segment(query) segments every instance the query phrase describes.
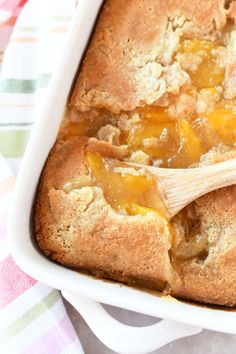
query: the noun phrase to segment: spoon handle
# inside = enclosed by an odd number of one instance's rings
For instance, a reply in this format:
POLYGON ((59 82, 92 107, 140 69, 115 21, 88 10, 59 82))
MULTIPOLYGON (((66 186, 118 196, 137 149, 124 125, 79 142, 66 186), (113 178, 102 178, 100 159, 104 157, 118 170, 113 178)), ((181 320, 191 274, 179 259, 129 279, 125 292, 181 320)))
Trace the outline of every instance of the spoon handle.
POLYGON ((211 191, 234 184, 236 184, 236 158, 229 160, 212 165, 197 168, 181 169, 165 169, 161 168, 147 167, 147 170, 153 174, 157 181, 158 188, 162 194, 168 211, 169 211, 170 217, 174 215, 188 204, 199 197, 211 191))

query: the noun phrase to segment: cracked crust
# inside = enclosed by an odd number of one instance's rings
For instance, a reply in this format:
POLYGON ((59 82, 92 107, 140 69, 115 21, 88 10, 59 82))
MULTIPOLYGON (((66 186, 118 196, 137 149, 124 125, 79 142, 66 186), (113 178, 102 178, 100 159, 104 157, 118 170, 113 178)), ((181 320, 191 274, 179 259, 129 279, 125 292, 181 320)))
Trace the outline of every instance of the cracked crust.
MULTIPOLYGON (((170 245, 169 235, 165 231, 165 225, 151 213, 146 216, 130 216, 120 215, 113 211, 104 198, 100 188, 89 186, 90 182, 84 156, 85 150, 90 150, 90 139, 83 137, 73 137, 68 140, 61 142, 57 142, 50 154, 41 178, 35 216, 35 226, 37 240, 42 251, 54 260, 64 265, 74 268, 88 271, 92 274, 133 284, 141 284, 145 287, 155 288, 185 299, 209 303, 231 306, 236 305, 235 291, 236 277, 236 239, 235 235, 236 223, 236 187, 234 186, 215 191, 198 199, 187 208, 192 208, 201 224, 201 234, 207 235, 209 248, 207 257, 204 261, 197 258, 187 261, 178 261, 172 251, 172 261, 169 257, 170 245), (69 180, 77 183, 75 188, 68 191, 63 187, 69 180)), ((236 153, 222 147, 218 151, 214 149, 203 158, 202 164, 209 164, 222 160, 222 150, 225 157, 234 157, 236 153)), ((92 148, 95 148, 95 139, 91 138, 92 148)))
POLYGON ((203 261, 196 259, 180 262, 174 262, 174 266, 182 280, 181 288, 174 292, 174 295, 187 299, 208 303, 232 306, 236 306, 236 284, 236 226, 236 185, 230 187, 221 189, 204 196, 195 201, 192 206, 199 218, 202 228, 201 233, 206 234, 209 242, 208 249, 208 257, 203 261))
MULTIPOLYGON (((38 243, 42 250, 53 259, 64 265, 89 271, 96 275, 130 283, 143 281, 144 286, 161 289, 180 297, 203 302, 231 306, 236 305, 236 207, 235 203, 236 187, 228 187, 209 194, 195 201, 187 209, 193 209, 199 221, 201 233, 207 237, 208 254, 205 259, 196 257, 187 261, 177 260, 174 253, 169 257, 171 245, 163 226, 151 213, 146 216, 124 216, 114 212, 104 199, 101 189, 89 186, 90 180, 84 159, 84 150, 98 151, 112 158, 125 159, 127 155, 127 146, 111 146, 119 137, 118 130, 107 126, 100 131, 104 141, 99 142, 94 138, 71 138, 65 142, 59 141, 52 150, 41 178, 35 217, 35 224, 38 243), (67 181, 76 181, 76 188, 68 191, 64 186, 67 181)), ((236 11, 236 2, 231 3, 228 10, 224 8, 224 0, 194 0, 190 2, 186 0, 108 0, 101 15, 91 44, 86 55, 72 98, 70 105, 83 112, 95 108, 105 108, 115 113, 133 109, 148 104, 157 103, 165 106, 171 103, 167 94, 172 93, 172 104, 169 109, 173 116, 190 116, 194 105, 193 98, 183 92, 176 104, 174 95, 179 94, 181 86, 188 82, 188 78, 172 60, 172 54, 178 44, 180 35, 198 38, 216 38, 225 24, 227 15, 234 19, 236 11)), ((225 90, 226 96, 234 98, 235 94, 235 67, 231 65, 235 60, 235 52, 229 48, 226 71, 225 90)), ((210 164, 236 156, 234 151, 224 146, 220 146, 201 158, 200 165, 210 164)), ((196 96, 198 112, 205 111, 204 103, 210 111, 218 97, 218 91, 211 100, 206 97, 208 93, 203 90, 196 96)), ((148 162, 148 157, 140 150, 131 158, 148 162)), ((125 118, 123 122, 120 118, 119 125, 132 124, 125 118)))
POLYGON ((132 110, 140 106, 154 103, 167 92, 175 93, 178 88, 188 82, 188 74, 179 68, 173 67, 172 56, 178 45, 180 35, 199 37, 204 37, 216 36, 225 24, 227 12, 223 0, 174 0, 114 0, 108 0, 105 4, 97 25, 94 35, 82 66, 72 98, 71 105, 84 112, 92 107, 104 107, 116 113, 122 110, 132 110), (172 88, 173 75, 173 71, 176 82, 172 88))
MULTIPOLYGON (((207 242, 207 256, 203 259, 197 257, 186 261, 177 259, 172 247, 172 264, 180 277, 182 282, 181 287, 177 289, 173 289, 173 295, 186 299, 213 304, 232 306, 236 306, 236 261, 236 205, 235 201, 236 197, 236 186, 229 187, 220 189, 203 196, 186 207, 186 212, 192 214, 199 225, 199 233, 207 242)), ((236 149, 228 147, 220 144, 217 148, 214 148, 202 157, 198 166, 205 166, 231 159, 236 157, 236 149)), ((174 223, 178 215, 173 220, 174 223)))
POLYGON ((85 269, 95 274, 113 274, 116 279, 139 278, 153 283, 158 288, 163 290, 167 284, 178 286, 180 280, 171 265, 169 257, 170 241, 165 222, 159 220, 154 213, 150 213, 146 216, 139 215, 130 217, 116 213, 106 202, 100 188, 88 186, 72 190, 66 193, 63 187, 66 182, 85 180, 88 173, 84 158, 84 150, 89 147, 89 140, 85 138, 72 138, 64 142, 58 142, 53 149, 49 157, 41 179, 35 217, 36 236, 40 247, 48 256, 64 265, 79 269, 85 269))

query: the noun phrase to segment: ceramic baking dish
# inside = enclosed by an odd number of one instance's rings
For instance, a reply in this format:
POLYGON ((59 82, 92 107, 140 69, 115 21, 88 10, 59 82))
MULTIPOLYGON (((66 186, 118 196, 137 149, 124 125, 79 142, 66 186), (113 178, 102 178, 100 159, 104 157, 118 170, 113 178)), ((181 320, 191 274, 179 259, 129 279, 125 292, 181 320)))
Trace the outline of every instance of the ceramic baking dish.
POLYGON ((49 152, 56 138, 71 87, 82 57, 85 50, 98 13, 103 0, 80 0, 70 30, 66 47, 58 69, 51 80, 45 104, 37 120, 30 138, 16 183, 14 199, 10 212, 8 222, 8 236, 10 244, 11 252, 17 264, 27 273, 39 281, 61 290, 63 295, 74 305, 85 319, 98 338, 114 351, 122 353, 131 353, 138 354, 152 351, 178 338, 199 333, 204 328, 229 333, 236 333, 236 312, 192 305, 164 296, 160 296, 126 286, 118 283, 99 280, 61 266, 52 262, 41 253, 35 244, 32 226, 32 210, 37 186, 42 169, 49 152), (153 325, 146 327, 133 327, 122 324, 115 320, 105 311, 100 303, 108 304, 165 319, 153 325))

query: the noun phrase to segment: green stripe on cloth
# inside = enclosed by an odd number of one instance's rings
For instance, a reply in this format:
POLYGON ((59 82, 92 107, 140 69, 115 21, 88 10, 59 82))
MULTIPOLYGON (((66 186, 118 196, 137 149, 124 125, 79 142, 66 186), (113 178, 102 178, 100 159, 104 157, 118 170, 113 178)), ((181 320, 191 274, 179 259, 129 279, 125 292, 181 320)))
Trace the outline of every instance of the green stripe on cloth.
POLYGON ((27 129, 23 130, 0 130, 0 152, 3 156, 8 157, 20 157, 23 155, 31 130, 27 129))
POLYGON ((14 127, 23 126, 31 126, 35 123, 33 122, 24 122, 20 123, 14 122, 1 123, 0 121, 0 129, 1 127, 16 126, 14 127))
POLYGON ((18 26, 20 27, 15 27, 14 30, 14 32, 22 31, 27 32, 36 32, 40 30, 40 27, 24 26, 18 26))
POLYGON ((31 80, 10 79, 8 79, 0 81, 0 92, 3 93, 26 93, 24 94, 33 93, 39 88, 42 88, 47 87, 48 84, 51 76, 51 73, 47 73, 40 75, 37 79, 31 80))
POLYGON ((60 298, 59 292, 57 290, 53 290, 38 303, 31 308, 20 317, 8 326, 4 331, 0 333, 0 343, 3 344, 18 334, 32 322, 44 313, 56 303, 60 298))
POLYGON ((57 15, 53 16, 50 16, 48 19, 51 21, 71 21, 72 17, 73 16, 62 16, 57 15))

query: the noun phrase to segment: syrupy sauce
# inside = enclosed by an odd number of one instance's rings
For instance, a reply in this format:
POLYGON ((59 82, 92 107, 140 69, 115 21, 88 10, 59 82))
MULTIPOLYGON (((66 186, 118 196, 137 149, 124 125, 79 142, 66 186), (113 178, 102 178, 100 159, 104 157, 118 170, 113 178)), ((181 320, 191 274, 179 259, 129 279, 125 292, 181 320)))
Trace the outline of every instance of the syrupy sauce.
POLYGON ((119 275, 115 274, 111 274, 107 273, 103 275, 96 274, 96 275, 89 271, 84 269, 76 270, 86 276, 95 280, 102 281, 106 283, 113 283, 117 284, 121 287, 126 287, 148 293, 151 295, 156 296, 160 298, 164 301, 169 302, 181 303, 204 309, 221 311, 232 312, 236 312, 236 306, 231 307, 222 305, 215 305, 202 303, 200 302, 183 299, 179 297, 175 297, 171 295, 166 294, 162 293, 166 286, 166 283, 162 282, 155 281, 151 281, 148 279, 143 279, 131 277, 123 277, 124 281, 118 280, 119 275))
MULTIPOLYGON (((159 161, 159 167, 174 168, 185 168, 198 163, 203 155, 212 148, 222 144, 233 148, 236 141, 236 110, 234 110, 234 102, 223 98, 222 92, 225 73, 225 69, 220 63, 219 54, 225 47, 221 44, 199 39, 184 39, 180 44, 177 55, 194 56, 201 61, 195 69, 190 68, 186 70, 190 77, 190 83, 181 89, 180 93, 196 100, 200 93, 210 98, 215 96, 213 108, 204 110, 199 114, 195 106, 188 114, 178 114, 174 115, 169 106, 159 106, 155 105, 138 108, 132 112, 121 112, 118 116, 102 110, 88 119, 84 118, 72 121, 64 127, 63 138, 83 135, 98 138, 99 129, 109 124, 119 129, 118 145, 126 145, 128 152, 127 162, 134 152, 141 151, 149 157, 149 164, 155 164, 159 161), (124 128, 120 120, 124 120, 124 114, 126 120, 130 123, 129 128, 124 128), (133 119, 134 115, 138 119, 133 119)), ((152 177, 146 174, 142 175, 136 175, 132 172, 119 169, 119 162, 115 163, 98 153, 94 152, 87 152, 85 158, 91 179, 91 184, 102 188, 105 198, 114 210, 129 215, 145 215, 152 212, 159 218, 165 218, 159 192, 152 177)), ((175 251, 178 258, 185 260, 198 256, 203 259, 207 256, 207 238, 197 239, 197 222, 193 221, 195 227, 191 226, 191 230, 185 230, 186 238, 175 251)), ((182 224, 187 226, 192 224, 185 212, 181 212, 182 224)), ((170 223, 166 220, 170 236, 173 232, 170 223)))

